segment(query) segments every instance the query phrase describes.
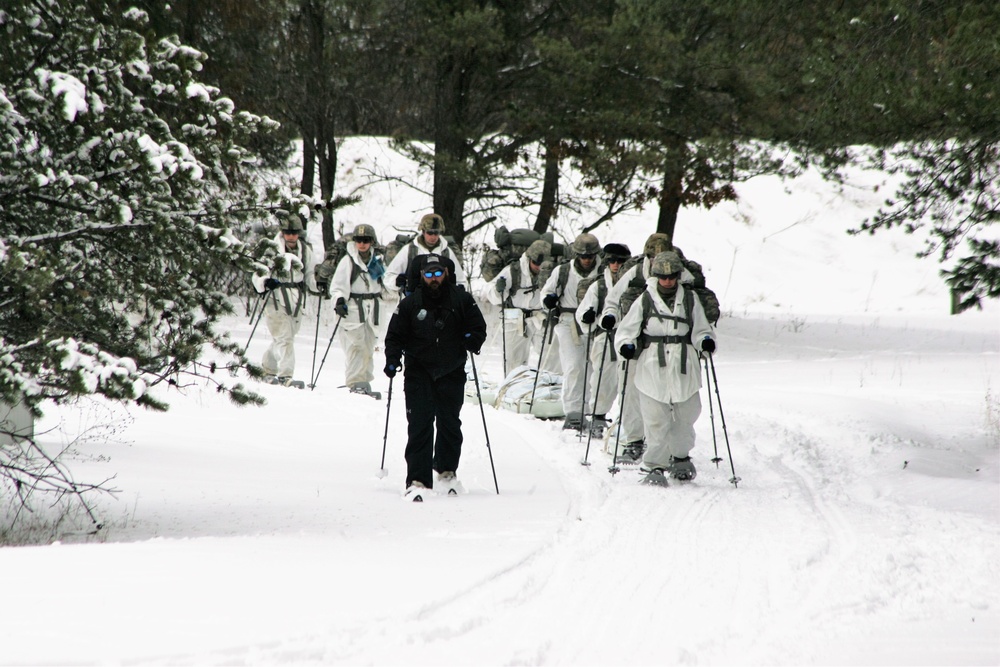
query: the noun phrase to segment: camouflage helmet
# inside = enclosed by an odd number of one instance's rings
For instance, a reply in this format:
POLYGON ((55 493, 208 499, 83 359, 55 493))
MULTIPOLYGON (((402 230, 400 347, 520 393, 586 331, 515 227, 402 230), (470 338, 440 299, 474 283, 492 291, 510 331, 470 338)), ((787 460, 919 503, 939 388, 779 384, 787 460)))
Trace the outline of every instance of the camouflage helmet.
POLYGON ((551 254, 551 244, 543 239, 539 239, 534 241, 530 244, 525 252, 529 260, 539 265, 545 261, 551 254))
POLYGON ((582 233, 574 240, 571 247, 573 252, 576 256, 583 255, 596 255, 601 252, 601 247, 597 237, 589 233, 582 233))
POLYGON ((643 255, 651 259, 660 253, 673 249, 669 235, 662 233, 653 233, 648 237, 644 246, 643 255))
POLYGON ((445 231, 445 225, 442 217, 435 213, 423 215, 418 226, 418 231, 422 232, 429 231, 439 232, 443 234, 445 231))
POLYGON ((677 253, 671 250, 667 250, 659 253, 653 258, 651 269, 651 274, 657 278, 664 277, 673 276, 680 273, 684 268, 681 260, 677 253))
POLYGON ((378 242, 375 230, 371 225, 365 224, 358 224, 355 228, 351 235, 352 239, 365 237, 370 238, 373 244, 377 244, 378 242))
POLYGON ((282 222, 281 231, 284 233, 291 233, 302 234, 305 230, 302 218, 298 213, 289 213, 284 218, 282 222))

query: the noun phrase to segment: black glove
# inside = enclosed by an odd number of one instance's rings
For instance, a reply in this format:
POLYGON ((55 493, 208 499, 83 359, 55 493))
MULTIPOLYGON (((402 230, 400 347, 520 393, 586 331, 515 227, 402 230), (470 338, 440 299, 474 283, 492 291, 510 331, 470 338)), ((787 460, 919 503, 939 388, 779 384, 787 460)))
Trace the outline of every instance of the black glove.
POLYGON ((589 308, 588 310, 581 315, 581 321, 585 324, 589 325, 595 322, 596 318, 596 313, 593 308, 589 308))
POLYGON ((610 331, 614 329, 616 324, 616 319, 614 315, 608 314, 603 317, 600 324, 603 329, 607 331, 610 331))
POLYGON ((505 277, 501 276, 496 280, 495 284, 495 288, 498 294, 503 294, 506 290, 507 286, 507 282, 505 277))
POLYGON ((555 308, 558 304, 559 299, 558 295, 554 294, 547 294, 543 299, 543 304, 545 308, 550 309, 555 308))
POLYGON ((714 340, 706 336, 702 342, 701 346, 703 351, 707 353, 713 353, 716 349, 716 344, 714 340))
POLYGON ((335 312, 341 317, 346 317, 348 313, 348 308, 344 298, 340 297, 337 301, 335 307, 335 312))
POLYGON ((316 282, 318 291, 326 298, 329 298, 329 281, 325 280, 317 280, 316 282))
POLYGON ((281 286, 281 282, 275 278, 269 276, 264 282, 264 290, 272 290, 276 289, 281 286))
POLYGON ((472 339, 472 333, 465 333, 463 340, 463 345, 465 349, 474 354, 479 354, 481 348, 481 344, 476 341, 472 339))
POLYGON ((633 344, 626 344, 621 346, 619 351, 621 356, 628 361, 636 357, 636 346, 633 344))
POLYGON ((402 369, 402 363, 398 360, 389 360, 384 368, 384 372, 387 377, 392 378, 395 376, 398 371, 402 369))
POLYGON ((405 288, 407 280, 406 274, 399 274, 396 279, 395 284, 396 282, 396 287, 401 289, 405 288))

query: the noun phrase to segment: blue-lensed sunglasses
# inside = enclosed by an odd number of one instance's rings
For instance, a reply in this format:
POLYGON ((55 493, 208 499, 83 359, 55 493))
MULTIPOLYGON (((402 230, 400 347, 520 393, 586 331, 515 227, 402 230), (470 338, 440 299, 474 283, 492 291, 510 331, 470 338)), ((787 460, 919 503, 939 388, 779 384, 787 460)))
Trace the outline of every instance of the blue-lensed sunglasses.
POLYGON ((423 276, 428 279, 436 277, 440 277, 443 275, 443 271, 439 269, 440 270, 428 271, 423 272, 423 276))

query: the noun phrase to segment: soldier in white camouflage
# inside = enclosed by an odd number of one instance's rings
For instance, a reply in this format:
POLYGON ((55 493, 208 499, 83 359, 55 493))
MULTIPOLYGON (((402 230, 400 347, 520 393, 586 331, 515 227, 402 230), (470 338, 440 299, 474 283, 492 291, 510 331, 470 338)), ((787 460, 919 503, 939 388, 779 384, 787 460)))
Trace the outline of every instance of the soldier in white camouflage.
POLYGON ((629 371, 635 378, 634 387, 639 399, 647 447, 642 460, 642 468, 648 473, 643 482, 653 484, 666 484, 667 476, 682 481, 693 480, 697 472, 689 454, 695 445, 695 422, 700 414, 701 367, 698 353, 714 353, 716 346, 714 330, 699 299, 691 287, 680 284, 684 265, 675 251, 664 251, 654 257, 646 289, 628 311, 616 332, 616 343, 623 358, 631 361, 629 371))

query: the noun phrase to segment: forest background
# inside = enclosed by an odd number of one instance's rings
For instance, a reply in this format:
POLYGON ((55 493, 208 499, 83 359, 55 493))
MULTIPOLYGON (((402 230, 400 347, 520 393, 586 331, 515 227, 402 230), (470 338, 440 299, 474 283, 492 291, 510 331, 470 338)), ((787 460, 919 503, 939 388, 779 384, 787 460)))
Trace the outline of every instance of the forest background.
MULTIPOLYGON (((362 195, 338 188, 339 147, 347 136, 384 136, 432 177, 429 198, 457 242, 482 241, 496 224, 558 232, 564 241, 638 209, 658 210, 656 230, 672 235, 686 211, 735 199, 737 183, 763 174, 793 175, 810 165, 835 180, 849 167, 870 166, 894 177, 883 207, 852 230, 859 233, 895 227, 926 232, 928 261, 940 261, 957 312, 1000 295, 1000 243, 995 232, 1000 135, 1000 7, 994 2, 701 0, 696 2, 544 0, 306 0, 131 2, 9 0, 0 12, 0 256, 0 399, 39 411, 44 402, 93 393, 162 410, 167 406, 144 391, 148 385, 182 383, 185 375, 207 376, 239 403, 262 399, 201 361, 205 345, 230 354, 229 370, 260 371, 216 325, 245 287, 245 270, 267 271, 281 261, 274 247, 255 242, 263 226, 288 209, 306 213, 329 246, 344 231, 336 213, 362 195), (302 140, 303 169, 298 182, 275 188, 274 174, 284 174, 296 140, 302 140)), ((5 448, 1 473, 17 492, 43 484, 62 494, 82 491, 46 455, 5 448)), ((397 173, 371 173, 368 182, 401 179, 397 173)))

